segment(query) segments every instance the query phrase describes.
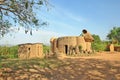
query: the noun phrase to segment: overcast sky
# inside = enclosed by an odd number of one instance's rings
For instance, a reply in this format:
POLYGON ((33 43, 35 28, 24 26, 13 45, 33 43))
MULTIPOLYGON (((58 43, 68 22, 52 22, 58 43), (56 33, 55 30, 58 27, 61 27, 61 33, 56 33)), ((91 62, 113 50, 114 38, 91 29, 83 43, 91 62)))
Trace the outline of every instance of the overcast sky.
POLYGON ((8 35, 7 35, 0 40, 0 44, 13 44, 30 43, 34 43, 38 42, 40 43, 49 44, 49 41, 51 37, 69 36, 77 36, 81 34, 82 30, 82 29, 86 29, 92 34, 94 34, 99 35, 102 40, 106 40, 106 36, 111 29, 115 26, 119 26, 120 28, 120 0, 50 0, 50 2, 52 5, 51 9, 49 9, 49 11, 43 9, 42 8, 40 12, 36 12, 37 16, 41 19, 48 22, 49 24, 49 25, 37 31, 34 31, 32 36, 28 35, 30 34, 25 34, 23 29, 22 29, 18 32, 14 34, 14 32, 12 37, 8 35))

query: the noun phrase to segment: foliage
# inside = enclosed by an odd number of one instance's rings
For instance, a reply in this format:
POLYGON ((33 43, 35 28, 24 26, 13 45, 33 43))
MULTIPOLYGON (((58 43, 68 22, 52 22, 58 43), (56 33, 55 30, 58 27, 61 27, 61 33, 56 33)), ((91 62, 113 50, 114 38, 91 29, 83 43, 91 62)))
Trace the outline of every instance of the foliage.
POLYGON ((6 33, 12 30, 10 30, 11 25, 14 25, 19 24, 26 29, 25 32, 26 34, 29 30, 31 35, 32 33, 31 28, 33 28, 33 27, 38 29, 41 26, 46 25, 46 22, 41 22, 43 21, 39 22, 41 21, 36 17, 36 12, 39 11, 40 11, 41 7, 46 5, 47 7, 48 3, 48 0, 0 0, 0 35, 2 35, 2 36, 6 33))
POLYGON ((8 46, 1 46, 0 49, 0 57, 3 58, 17 58, 18 48, 18 46, 6 47, 8 46))
POLYGON ((82 46, 80 45, 78 47, 80 52, 82 50, 82 46))
POLYGON ((106 49, 107 44, 103 42, 99 43, 95 43, 93 42, 92 44, 92 48, 96 51, 105 51, 106 49))
POLYGON ((43 53, 49 52, 50 50, 50 46, 43 45, 43 53))
POLYGON ((101 43, 102 42, 99 36, 99 35, 92 34, 94 35, 92 35, 94 39, 95 44, 96 43, 101 43))
POLYGON ((8 20, 2 21, 0 19, 0 36, 3 37, 4 35, 5 34, 9 32, 11 24, 10 24, 8 20))
POLYGON ((107 43, 103 41, 102 42, 99 36, 100 35, 94 35, 96 34, 92 35, 94 39, 94 43, 93 41, 92 46, 93 50, 98 51, 102 51, 106 50, 106 47, 107 43))
POLYGON ((107 36, 107 38, 113 42, 114 43, 119 43, 120 45, 120 27, 113 27, 112 31, 111 29, 107 36))

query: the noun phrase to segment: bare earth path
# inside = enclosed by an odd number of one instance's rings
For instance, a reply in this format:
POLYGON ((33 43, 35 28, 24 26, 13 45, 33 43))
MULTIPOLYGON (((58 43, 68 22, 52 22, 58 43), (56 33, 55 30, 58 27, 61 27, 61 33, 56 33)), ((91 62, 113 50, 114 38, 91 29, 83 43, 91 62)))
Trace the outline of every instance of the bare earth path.
POLYGON ((15 60, 6 64, 6 61, 3 60, 2 63, 2 68, 0 68, 0 80, 120 80, 120 53, 117 52, 113 53, 105 52, 101 52, 103 53, 99 53, 95 56, 81 57, 68 57, 64 59, 60 60, 56 59, 50 59, 41 61, 37 60, 33 61, 34 60, 30 61, 24 62, 17 60, 17 61, 15 60), (43 66, 40 65, 42 64, 43 66))

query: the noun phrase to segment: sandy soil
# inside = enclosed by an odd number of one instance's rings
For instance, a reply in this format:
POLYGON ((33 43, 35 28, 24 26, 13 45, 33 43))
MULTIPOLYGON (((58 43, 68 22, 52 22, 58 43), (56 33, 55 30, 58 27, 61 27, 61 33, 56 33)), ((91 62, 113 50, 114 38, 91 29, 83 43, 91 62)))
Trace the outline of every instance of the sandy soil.
POLYGON ((93 56, 89 56, 81 57, 66 57, 68 58, 72 58, 73 59, 77 58, 90 59, 100 59, 110 61, 120 61, 120 52, 98 52, 97 55, 93 56))
MULTIPOLYGON (((97 55, 96 56, 78 57, 65 57, 63 60, 63 58, 60 60, 53 59, 52 62, 53 63, 47 66, 50 66, 45 68, 41 68, 36 64, 28 65, 29 68, 25 68, 20 65, 19 67, 18 66, 14 67, 10 68, 1 69, 0 72, 0 80, 120 80, 120 53, 116 52, 112 53, 108 52, 100 52, 102 53, 97 53, 97 55), (57 64, 60 63, 59 66, 55 66, 53 65, 57 64), (19 68, 15 69, 17 68, 15 67, 18 67, 19 68), (29 67, 30 66, 32 67, 29 67)), ((24 65, 26 65, 25 63, 24 65)))

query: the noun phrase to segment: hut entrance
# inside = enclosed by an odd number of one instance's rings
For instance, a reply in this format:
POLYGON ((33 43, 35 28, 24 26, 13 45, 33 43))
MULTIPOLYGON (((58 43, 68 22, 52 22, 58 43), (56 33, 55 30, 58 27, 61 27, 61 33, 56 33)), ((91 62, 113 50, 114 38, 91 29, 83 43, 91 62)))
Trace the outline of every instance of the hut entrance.
POLYGON ((68 51, 68 45, 65 45, 65 52, 67 55, 68 51))

